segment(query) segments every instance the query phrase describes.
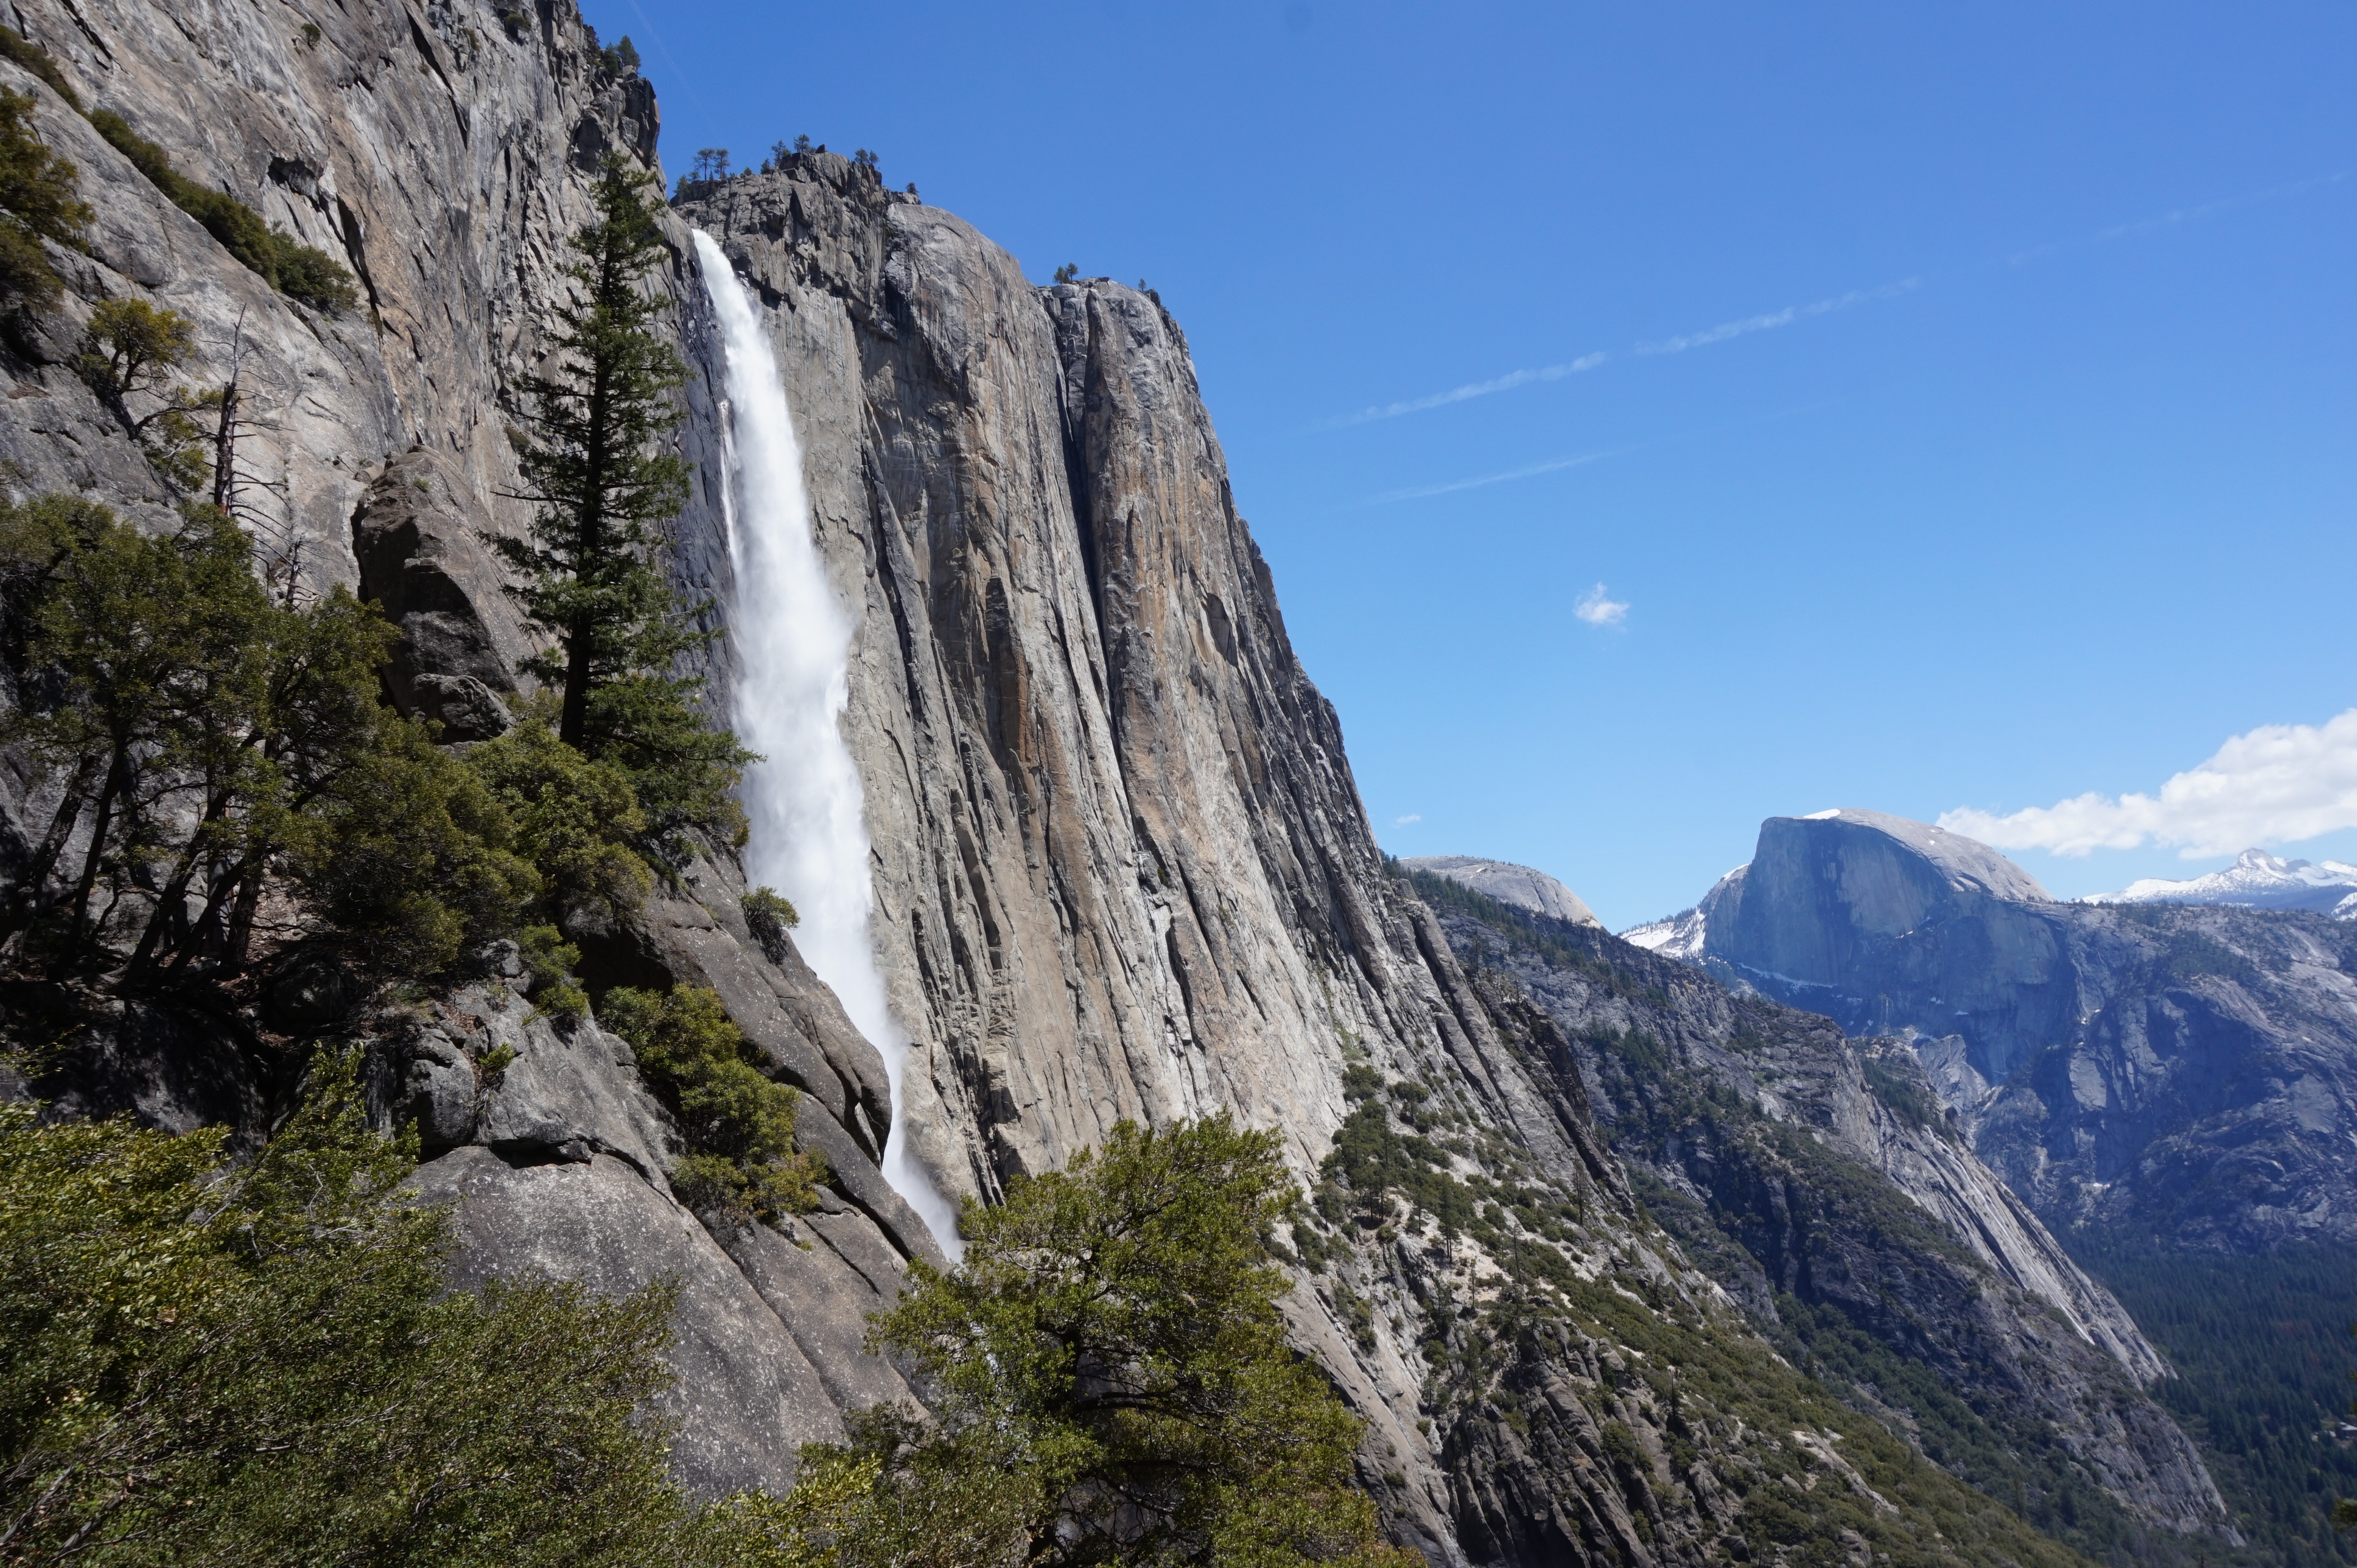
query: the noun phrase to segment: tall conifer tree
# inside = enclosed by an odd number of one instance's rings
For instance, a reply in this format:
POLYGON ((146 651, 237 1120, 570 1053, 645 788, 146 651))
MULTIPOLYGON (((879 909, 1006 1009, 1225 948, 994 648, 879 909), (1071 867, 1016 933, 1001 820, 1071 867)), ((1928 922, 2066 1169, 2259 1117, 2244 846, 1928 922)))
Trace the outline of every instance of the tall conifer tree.
POLYGON ((522 452, 522 467, 538 512, 529 540, 495 539, 496 546, 528 579, 516 592, 531 621, 555 640, 529 669, 561 693, 557 733, 564 743, 629 771, 658 838, 684 824, 735 827, 742 822, 728 796, 748 755, 697 709, 698 681, 672 674, 677 658, 715 635, 694 628, 662 571, 662 526, 686 500, 690 465, 663 447, 682 417, 673 395, 686 375, 678 356, 654 331, 661 301, 643 284, 667 251, 654 215, 660 181, 615 153, 607 157, 592 192, 597 217, 572 237, 580 295, 555 311, 561 329, 548 370, 522 383, 539 437, 522 452))

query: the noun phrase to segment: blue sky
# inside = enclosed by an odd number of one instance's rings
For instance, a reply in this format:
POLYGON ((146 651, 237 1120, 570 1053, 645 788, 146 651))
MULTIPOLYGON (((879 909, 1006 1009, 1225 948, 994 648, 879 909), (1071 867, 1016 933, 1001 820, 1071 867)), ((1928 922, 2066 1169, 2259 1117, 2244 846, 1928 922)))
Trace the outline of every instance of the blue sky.
MULTIPOLYGON (((2357 703, 2350 607, 2357 548, 2357 9, 2346 5, 1883 5, 821 6, 591 0, 592 22, 636 40, 662 104, 666 164, 720 145, 743 162, 795 134, 880 154, 885 177, 967 218, 1044 281, 1059 263, 1152 284, 1187 329, 1243 508, 1272 564, 1297 650, 1341 713, 1358 783, 1387 850, 1517 859, 1563 877, 1617 928, 1685 906, 1749 853, 1761 818, 1853 804, 1927 819, 1964 807, 2003 816, 2089 793, 2149 793, 2261 725, 2321 725, 2357 703)), ((2330 734, 2285 762, 2242 815, 2181 828, 2179 843, 2249 831, 2309 855, 2357 859, 2357 814, 2333 805, 2349 761, 2330 734)), ((2064 896, 2214 867, 2147 834, 2140 847, 2015 857, 2064 896)))

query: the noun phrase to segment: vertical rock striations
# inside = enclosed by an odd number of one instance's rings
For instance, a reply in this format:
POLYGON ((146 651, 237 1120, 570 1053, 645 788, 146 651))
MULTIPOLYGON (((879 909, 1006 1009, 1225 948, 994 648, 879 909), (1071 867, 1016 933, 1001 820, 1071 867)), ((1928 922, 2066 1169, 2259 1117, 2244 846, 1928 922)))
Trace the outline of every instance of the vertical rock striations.
MULTIPOLYGON (((1443 922, 1385 870, 1352 786, 1337 718, 1294 659, 1266 568, 1236 510, 1182 334, 1152 295, 1098 280, 1040 288, 971 228, 823 152, 700 190, 677 211, 668 317, 692 369, 682 441, 698 476, 672 556, 682 586, 741 617, 728 575, 720 361, 685 223, 708 231, 759 295, 804 442, 814 535, 857 625, 845 725, 866 792, 880 959, 913 1048, 907 1110, 918 1153, 946 1187, 988 1199, 1135 1117, 1157 1123, 1223 1107, 1285 1133, 1312 1197, 1293 1227, 1296 1335, 1370 1423, 1360 1475, 1434 1562, 1691 1563, 1798 1550, 2061 1564, 2071 1555, 1793 1369, 1645 1210, 1596 1129, 1575 1046, 1541 1006, 1461 968, 1443 922)), ((475 534, 522 524, 508 429, 602 155, 653 158, 652 90, 599 49, 570 5, 361 4, 318 16, 131 0, 26 0, 14 16, 92 103, 163 146, 182 172, 348 261, 365 303, 336 319, 274 295, 43 87, 40 129, 79 165, 102 218, 58 316, 1 348, 0 448, 25 489, 76 489, 162 527, 173 498, 70 366, 91 304, 127 295, 188 314, 202 347, 189 381, 218 385, 234 350, 259 423, 242 456, 256 526, 311 585, 358 584, 401 626, 392 694, 465 735, 500 726, 530 645, 475 534)), ((788 943, 753 941, 727 857, 686 865, 631 922, 579 933, 591 984, 710 985, 779 1077, 804 1088, 800 1134, 835 1172, 823 1208, 783 1233, 688 1214, 668 1189, 677 1136, 611 1036, 533 1018, 499 974, 414 1006, 382 1009, 320 977, 278 976, 269 1019, 94 1015, 70 1083, 76 1107, 264 1128, 315 1042, 365 1040, 383 1114, 421 1126, 425 1192, 457 1199, 470 1275, 535 1266, 620 1289, 665 1273, 683 1280, 679 1465, 703 1488, 780 1483, 799 1441, 839 1431, 839 1412, 909 1391, 858 1347, 860 1319, 931 1243, 877 1169, 887 1114, 882 1061, 788 943)), ((1901 1138, 1890 1157, 1937 1161, 1932 1145, 1901 1138)))

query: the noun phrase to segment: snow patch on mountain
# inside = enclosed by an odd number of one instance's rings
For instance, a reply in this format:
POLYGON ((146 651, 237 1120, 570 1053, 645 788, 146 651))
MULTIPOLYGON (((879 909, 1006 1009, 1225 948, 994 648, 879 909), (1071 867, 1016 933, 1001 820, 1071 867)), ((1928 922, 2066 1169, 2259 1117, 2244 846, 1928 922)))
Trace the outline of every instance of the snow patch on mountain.
POLYGON ((2273 856, 2257 848, 2244 849, 2232 867, 2186 880, 2143 878, 2116 892, 2089 896, 2079 901, 2093 904, 2174 903, 2323 912, 2342 919, 2357 918, 2357 865, 2329 860, 2319 863, 2273 856))

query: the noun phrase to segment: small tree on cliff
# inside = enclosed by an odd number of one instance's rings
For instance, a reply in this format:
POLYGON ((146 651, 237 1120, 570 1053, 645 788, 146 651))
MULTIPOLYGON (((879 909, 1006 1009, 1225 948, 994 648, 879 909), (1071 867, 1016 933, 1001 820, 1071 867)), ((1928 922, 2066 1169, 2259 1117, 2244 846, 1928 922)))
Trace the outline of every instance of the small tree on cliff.
POLYGON ((555 640, 528 669, 559 692, 557 738, 596 759, 614 762, 629 773, 657 838, 680 825, 736 826, 730 792, 748 755, 696 707, 699 682, 672 673, 680 656, 716 635, 697 629, 670 587, 659 560, 662 525, 686 499, 689 464, 661 447, 681 419, 673 396, 685 368, 653 329, 659 305, 642 285, 666 252, 655 215, 660 182, 615 154, 608 156, 592 192, 597 217, 572 237, 580 296, 557 307, 560 330, 548 371, 522 383, 539 437, 522 446, 522 468, 538 513, 528 540, 495 538, 491 542, 527 579, 515 594, 532 622, 555 640))
POLYGON ((848 1444, 805 1445, 800 1484, 785 1498, 737 1498, 726 1516, 767 1545, 737 1561, 767 1568, 1100 1568, 1118 1563, 1186 1568, 1406 1568, 1418 1561, 1383 1541, 1377 1506, 1354 1485, 1353 1453, 1363 1432, 1318 1368, 1291 1351, 1280 1301, 1290 1287, 1265 1240, 1298 1198, 1275 1134, 1239 1129, 1224 1115, 1158 1131, 1119 1122, 1101 1151, 1078 1154, 1065 1170, 1016 1182, 1000 1207, 964 1208, 965 1261, 947 1274, 917 1259, 898 1305, 871 1319, 871 1347, 908 1359, 927 1389, 931 1420, 881 1405, 850 1418, 848 1444))

